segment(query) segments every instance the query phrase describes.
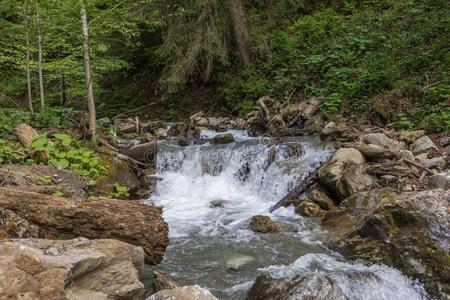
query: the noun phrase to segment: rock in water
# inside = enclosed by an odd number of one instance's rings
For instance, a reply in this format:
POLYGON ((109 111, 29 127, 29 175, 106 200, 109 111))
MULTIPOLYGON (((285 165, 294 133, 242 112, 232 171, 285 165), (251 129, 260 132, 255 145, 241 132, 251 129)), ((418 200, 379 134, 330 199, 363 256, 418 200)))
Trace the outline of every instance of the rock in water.
POLYGON ((248 263, 252 262, 254 259, 253 257, 245 255, 239 255, 237 256, 232 258, 228 260, 227 259, 226 266, 229 268, 233 270, 239 270, 240 268, 248 263))
POLYGON ((450 261, 449 257, 450 241, 450 191, 440 189, 416 192, 405 192, 398 194, 388 189, 381 189, 358 193, 346 199, 338 208, 327 213, 321 224, 326 227, 332 227, 336 230, 335 239, 330 246, 335 249, 340 251, 351 259, 364 259, 372 262, 381 263, 394 267, 402 271, 407 276, 417 279, 423 283, 430 294, 439 299, 447 299, 450 295, 450 261))
POLYGON ((258 215, 252 217, 249 224, 249 227, 252 231, 260 233, 272 233, 280 231, 281 227, 282 226, 278 223, 274 222, 271 218, 267 216, 258 215))
POLYGON ((374 179, 366 173, 363 165, 365 162, 363 155, 357 150, 353 148, 340 148, 331 159, 320 168, 318 173, 320 182, 330 191, 333 193, 336 198, 342 200, 356 192, 364 190, 371 186, 374 182, 374 179))
POLYGON ((173 289, 179 287, 179 284, 174 280, 167 275, 160 272, 155 271, 154 273, 153 271, 153 287, 155 292, 160 292, 158 291, 169 289, 173 289))
POLYGON ((342 291, 332 279, 323 273, 307 273, 302 275, 291 278, 286 278, 276 279, 266 275, 259 276, 249 291, 246 300, 290 300, 303 299, 326 300, 347 300, 348 298, 344 295, 342 291))
POLYGON ((235 140, 232 134, 227 133, 225 134, 221 134, 214 136, 213 140, 212 138, 212 143, 215 144, 226 144, 234 142, 235 140))
POLYGON ((36 239, 4 240, 0 242, 0 299, 138 299, 142 299, 145 291, 144 286, 139 280, 139 274, 138 269, 144 265, 144 253, 142 248, 114 240, 89 240, 82 238, 58 241, 36 239))
POLYGON ((38 134, 36 130, 32 127, 29 125, 24 123, 19 125, 14 129, 14 134, 22 145, 26 147, 30 146, 34 138, 38 136, 38 134))
POLYGON ((168 290, 164 290, 160 291, 155 294, 151 295, 147 300, 219 300, 209 292, 196 285, 194 286, 188 286, 180 287, 168 290))
POLYGON ((144 248, 146 263, 151 264, 157 264, 162 260, 165 249, 169 243, 168 236, 168 226, 161 216, 161 208, 130 201, 113 200, 99 200, 91 201, 56 197, 24 191, 17 189, 0 188, 0 208, 8 209, 38 228, 38 234, 39 238, 60 239, 66 239, 81 236, 93 239, 102 238, 109 238, 121 240, 144 248))

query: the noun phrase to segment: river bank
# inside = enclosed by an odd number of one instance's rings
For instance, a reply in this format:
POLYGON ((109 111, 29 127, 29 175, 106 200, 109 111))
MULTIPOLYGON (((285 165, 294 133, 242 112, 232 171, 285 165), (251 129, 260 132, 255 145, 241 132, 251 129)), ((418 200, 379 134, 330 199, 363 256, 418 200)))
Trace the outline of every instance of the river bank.
MULTIPOLYGON (((58 292, 59 297, 78 299, 89 292, 93 297, 143 299, 152 292, 153 271, 163 271, 181 285, 199 285, 221 299, 284 299, 287 294, 301 298, 313 296, 319 299, 426 299, 430 296, 445 299, 449 293, 449 216, 448 135, 427 137, 424 131, 398 132, 374 126, 340 120, 323 120, 317 112, 321 99, 312 99, 300 105, 281 107, 274 100, 263 98, 258 109, 244 120, 208 117, 199 112, 184 123, 159 123, 127 117, 105 122, 107 127, 114 126, 123 138, 107 139, 97 151, 116 166, 93 186, 82 176, 47 165, 2 165, 0 169, 2 188, 0 192, 1 225, 0 230, 1 244, 13 249, 28 247, 26 256, 33 260, 50 262, 23 273, 29 284, 15 285, 6 282, 0 291, 9 296, 28 293, 32 300, 45 297, 47 289, 58 292), (134 245, 131 249, 144 259, 118 260, 110 264, 99 263, 106 250, 96 248, 96 239, 114 239, 134 245), (88 254, 74 264, 74 253, 67 261, 76 268, 55 264, 50 261, 68 254, 52 250, 58 242, 33 240, 39 238, 59 240, 74 239, 80 236, 91 239, 67 244, 63 248, 92 247, 88 254), (278 225, 269 230, 254 232, 248 226, 254 215, 268 216, 278 225), (100 199, 108 195, 119 195, 117 188, 119 181, 130 197, 144 201, 100 199), (122 274, 114 284, 90 277, 93 272, 103 279, 108 274, 122 274), (61 273, 61 280, 51 286, 43 275, 61 273), (127 272, 142 275, 127 282, 127 272), (111 292, 121 284, 125 288, 111 292), (69 278, 67 272, 78 274, 69 278), (118 268, 127 263, 129 268, 118 268)), ((0 269, 1 276, 11 279, 19 260, 7 260, 16 252, 11 252, 0 269)), ((151 299, 167 299, 171 292, 165 291, 163 296, 153 295, 151 299)), ((180 298, 183 292, 175 288, 174 292, 180 298)))

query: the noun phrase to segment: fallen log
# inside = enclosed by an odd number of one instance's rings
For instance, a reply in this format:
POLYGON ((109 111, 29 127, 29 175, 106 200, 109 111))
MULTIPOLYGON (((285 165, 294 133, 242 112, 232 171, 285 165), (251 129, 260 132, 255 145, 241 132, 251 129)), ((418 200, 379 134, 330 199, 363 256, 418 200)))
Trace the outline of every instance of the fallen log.
POLYGON ((91 239, 116 239, 124 242, 143 247, 147 264, 157 264, 162 260, 165 249, 169 243, 168 234, 168 226, 161 216, 162 212, 161 208, 132 201, 114 200, 97 200, 93 201, 76 199, 55 197, 22 190, 16 186, 14 189, 0 188, 0 208, 8 209, 38 228, 38 237, 49 239, 70 239, 82 236, 91 239))
POLYGON ((292 190, 284 197, 273 206, 270 210, 270 212, 272 212, 281 207, 287 207, 294 203, 292 202, 298 201, 299 197, 304 193, 309 191, 317 182, 318 178, 318 169, 306 176, 306 179, 301 182, 292 190))

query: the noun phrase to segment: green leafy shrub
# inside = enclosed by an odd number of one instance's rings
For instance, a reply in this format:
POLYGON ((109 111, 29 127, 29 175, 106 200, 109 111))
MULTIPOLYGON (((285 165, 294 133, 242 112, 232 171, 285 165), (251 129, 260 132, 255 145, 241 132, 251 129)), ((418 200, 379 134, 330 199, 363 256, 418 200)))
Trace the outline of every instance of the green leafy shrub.
POLYGON ((128 187, 125 186, 118 183, 114 183, 113 185, 113 189, 114 191, 107 197, 114 199, 128 199, 130 195, 129 196, 129 191, 128 187))
POLYGON ((22 162, 26 159, 26 154, 24 149, 19 147, 19 148, 14 147, 7 144, 2 140, 0 138, 0 164, 7 163, 15 163, 22 162))
POLYGON ((33 158, 35 162, 42 162, 50 164, 62 169, 68 169, 73 171, 79 175, 92 178, 97 178, 106 172, 106 167, 102 165, 101 159, 92 151, 81 146, 79 142, 73 139, 67 134, 58 133, 53 135, 53 138, 49 138, 47 134, 41 135, 34 139, 31 145, 31 149, 35 151, 33 158))
POLYGON ((325 98, 320 107, 320 112, 325 116, 329 116, 336 113, 341 105, 342 101, 340 94, 336 93, 334 93, 325 98))
POLYGON ((413 123, 413 122, 409 120, 407 116, 403 114, 398 114, 400 115, 397 115, 393 123, 388 124, 388 126, 396 130, 405 130, 405 131, 413 129, 414 124, 413 123))

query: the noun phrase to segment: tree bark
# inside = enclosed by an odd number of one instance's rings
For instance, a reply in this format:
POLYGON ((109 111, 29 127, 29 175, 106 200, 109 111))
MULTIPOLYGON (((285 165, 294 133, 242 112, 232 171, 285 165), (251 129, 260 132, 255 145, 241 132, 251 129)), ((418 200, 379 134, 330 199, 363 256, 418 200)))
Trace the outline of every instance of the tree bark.
POLYGON ((33 109, 31 85, 30 63, 30 49, 29 37, 28 20, 28 16, 27 7, 28 1, 25 2, 24 15, 25 39, 26 45, 26 57, 27 65, 26 63, 27 84, 27 88, 28 106, 29 110, 33 115, 33 109))
POLYGON ((39 5, 38 0, 35 0, 36 10, 36 20, 38 35, 38 62, 39 84, 39 89, 41 104, 41 109, 44 108, 45 104, 44 88, 43 81, 43 63, 42 42, 41 21, 39 11, 39 5))
POLYGON ((83 55, 84 59, 85 79, 87 87, 87 97, 89 116, 89 134, 91 137, 94 143, 96 139, 96 111, 94 98, 92 76, 92 72, 90 64, 89 43, 89 29, 87 19, 87 15, 85 7, 83 0, 80 0, 81 26, 83 37, 83 55))
POLYGON ((230 0, 230 5, 231 13, 237 46, 238 46, 241 60, 242 64, 245 66, 249 64, 251 55, 250 50, 250 40, 245 19, 244 11, 242 5, 241 0, 230 0))

